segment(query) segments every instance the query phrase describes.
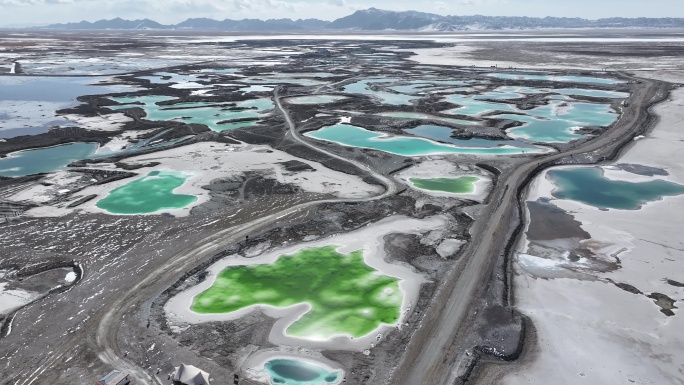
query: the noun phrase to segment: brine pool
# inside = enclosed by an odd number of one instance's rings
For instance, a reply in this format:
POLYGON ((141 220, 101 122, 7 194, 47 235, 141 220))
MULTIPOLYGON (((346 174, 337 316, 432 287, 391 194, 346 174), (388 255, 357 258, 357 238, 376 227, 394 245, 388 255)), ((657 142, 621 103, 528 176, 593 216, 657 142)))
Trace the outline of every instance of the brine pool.
POLYGON ((107 107, 113 110, 120 110, 135 107, 142 107, 147 115, 145 119, 152 121, 159 121, 178 120, 188 123, 204 124, 214 131, 223 131, 252 125, 255 121, 264 116, 266 112, 274 108, 273 102, 269 99, 258 99, 235 102, 235 107, 228 103, 190 102, 167 105, 160 105, 156 103, 167 102, 177 98, 167 96, 141 96, 137 97, 111 97, 110 99, 121 104, 107 107), (227 121, 248 118, 253 118, 253 120, 221 123, 227 121))
POLYGON ((554 101, 545 106, 542 106, 526 111, 529 115, 505 114, 499 115, 496 117, 515 120, 526 123, 522 126, 507 130, 512 137, 521 138, 544 143, 564 143, 585 137, 585 135, 576 133, 575 130, 584 127, 608 127, 616 121, 619 115, 613 112, 609 105, 588 103, 567 103, 563 101, 554 101))
POLYGON ((189 138, 189 136, 162 141, 160 138, 168 131, 163 131, 158 134, 147 139, 142 139, 135 143, 129 144, 125 149, 118 151, 112 151, 106 147, 100 147, 95 143, 77 142, 54 146, 19 151, 9 154, 4 158, 0 158, 0 176, 9 177, 17 177, 40 173, 45 173, 57 171, 63 169, 72 162, 87 159, 98 159, 123 154, 130 154, 151 149, 159 149, 175 145, 189 138))
POLYGON ((426 190, 444 192, 455 194, 472 194, 475 190, 475 184, 481 179, 474 176, 462 176, 464 177, 452 178, 430 178, 426 179, 422 178, 409 178, 410 183, 417 188, 426 190))
POLYGON ((641 182, 608 179, 604 175, 603 169, 598 167, 567 168, 555 169, 548 172, 548 177, 556 186, 551 195, 556 198, 573 200, 602 209, 637 210, 647 203, 659 200, 668 196, 675 196, 684 194, 684 185, 674 183, 658 179, 641 182))
MULTIPOLYGON (((508 146, 506 141, 499 141, 500 146, 488 147, 479 147, 475 146, 479 141, 460 140, 458 145, 439 143, 428 139, 404 136, 389 136, 364 129, 356 126, 344 124, 331 125, 318 130, 306 133, 305 135, 312 138, 354 147, 368 148, 404 156, 420 156, 451 153, 458 154, 471 154, 494 155, 532 153, 546 152, 544 149, 538 148, 508 146)), ((497 141, 484 141, 493 143, 497 141)))
POLYGON ((96 204, 97 207, 111 214, 122 214, 126 215, 147 214, 167 210, 181 209, 197 201, 196 197, 192 195, 175 194, 173 191, 184 184, 190 175, 172 171, 153 171, 145 176, 113 190, 96 204))
POLYGON ((264 366, 270 377, 270 383, 273 385, 314 385, 337 384, 342 381, 342 375, 341 371, 331 371, 315 364, 298 360, 286 359, 274 359, 267 362, 264 366))
MULTIPOLYGON (((519 110, 515 105, 482 101, 476 98, 462 95, 450 95, 446 100, 452 103, 461 105, 462 107, 444 111, 445 114, 460 115, 479 117, 485 113, 497 111, 502 113, 487 116, 488 118, 507 119, 519 121, 524 125, 507 130, 509 134, 514 137, 542 143, 566 143, 573 140, 584 138, 583 134, 576 133, 575 130, 584 127, 608 127, 616 121, 619 115, 612 111, 612 107, 607 104, 572 102, 565 100, 552 100, 547 104, 528 110, 519 110)), ((571 89, 565 89, 569 95, 578 91, 571 89)))
POLYGON ((451 137, 453 131, 450 127, 431 125, 423 125, 410 129, 406 129, 403 131, 415 136, 426 138, 442 142, 451 143, 460 146, 467 146, 479 148, 494 148, 504 146, 519 148, 521 152, 523 151, 527 152, 527 149, 537 149, 542 152, 546 150, 525 142, 517 140, 491 140, 479 138, 462 139, 451 137))
POLYGON ((92 157, 99 145, 92 143, 70 143, 68 144, 20 151, 8 154, 6 158, 0 158, 0 176, 7 177, 17 177, 40 173, 44 173, 56 171, 62 169, 70 163, 74 161, 92 157))

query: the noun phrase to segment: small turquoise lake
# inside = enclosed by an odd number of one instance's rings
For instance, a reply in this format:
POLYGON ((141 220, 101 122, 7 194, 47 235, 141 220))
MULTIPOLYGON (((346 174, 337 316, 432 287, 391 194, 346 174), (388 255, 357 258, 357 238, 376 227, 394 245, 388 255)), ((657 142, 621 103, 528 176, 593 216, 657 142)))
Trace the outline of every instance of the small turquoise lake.
POLYGON ((647 203, 657 201, 668 196, 675 196, 684 194, 684 186, 674 183, 657 179, 645 182, 637 182, 614 180, 606 178, 602 169, 598 167, 579 167, 575 168, 565 168, 548 171, 548 178, 558 187, 551 193, 554 198, 573 200, 602 209, 637 210, 647 203))
POLYGON ((172 191, 186 183, 189 176, 182 173, 170 171, 154 171, 145 176, 113 190, 104 198, 97 203, 97 207, 113 214, 146 214, 166 210, 178 209, 183 208, 197 201, 196 196, 176 194, 172 191))
POLYGON ((265 368, 270 376, 270 383, 274 385, 314 385, 337 384, 341 382, 342 373, 339 371, 329 371, 320 366, 310 363, 297 360, 283 359, 275 359, 265 363, 265 368))
POLYGON ((62 145, 50 147, 33 149, 11 153, 5 158, 0 158, 0 176, 9 177, 16 177, 40 173, 45 173, 60 170, 73 161, 90 158, 99 146, 93 143, 70 143, 62 145))

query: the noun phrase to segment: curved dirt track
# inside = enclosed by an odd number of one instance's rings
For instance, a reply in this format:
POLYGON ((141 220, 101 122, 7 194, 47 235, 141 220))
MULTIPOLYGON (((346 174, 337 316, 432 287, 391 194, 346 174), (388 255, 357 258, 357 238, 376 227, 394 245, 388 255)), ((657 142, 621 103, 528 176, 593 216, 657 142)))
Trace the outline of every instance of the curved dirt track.
POLYGON ((296 131, 296 127, 288 113, 282 106, 277 88, 274 95, 278 110, 284 115, 289 128, 288 135, 300 143, 334 158, 350 163, 367 172, 385 185, 385 191, 377 196, 366 198, 342 199, 327 199, 304 203, 254 220, 245 224, 223 230, 181 250, 153 273, 143 279, 116 300, 100 318, 96 336, 96 343, 100 350, 99 357, 105 363, 130 373, 136 384, 154 384, 159 382, 143 369, 134 365, 125 359, 117 344, 117 337, 121 318, 133 305, 142 303, 165 289, 169 283, 179 278, 187 271, 209 259, 227 247, 244 239, 245 235, 257 233, 271 225, 274 221, 304 210, 315 205, 330 203, 342 203, 363 202, 383 199, 396 193, 398 189, 397 182, 377 172, 359 162, 341 157, 333 153, 322 150, 302 139, 296 131))

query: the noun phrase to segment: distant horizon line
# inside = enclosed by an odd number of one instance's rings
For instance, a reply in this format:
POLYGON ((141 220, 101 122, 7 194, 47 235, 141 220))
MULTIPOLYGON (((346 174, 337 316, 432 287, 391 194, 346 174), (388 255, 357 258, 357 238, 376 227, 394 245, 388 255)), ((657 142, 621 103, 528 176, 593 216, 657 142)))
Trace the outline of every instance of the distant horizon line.
POLYGON ((255 17, 233 18, 218 18, 202 16, 190 17, 177 22, 160 22, 149 17, 131 19, 121 16, 117 16, 110 18, 83 19, 75 21, 47 22, 37 24, 21 23, 0 25, 0 28, 42 28, 53 25, 77 24, 82 23, 94 23, 104 21, 113 21, 119 19, 125 21, 150 21, 165 26, 174 26, 193 19, 202 19, 216 21, 220 22, 225 21, 244 21, 248 20, 269 21, 285 20, 296 21, 300 21, 313 20, 331 23, 342 18, 347 17, 359 12, 376 10, 377 11, 393 13, 413 13, 437 16, 446 18, 453 17, 461 17, 468 18, 476 17, 501 18, 558 19, 596 21, 609 19, 644 20, 657 20, 662 19, 669 20, 684 19, 684 16, 678 17, 667 16, 653 17, 638 17, 612 16, 596 18, 581 17, 553 16, 549 15, 545 16, 505 15, 493 15, 473 14, 467 15, 447 14, 410 10, 395 11, 371 7, 357 10, 345 16, 332 19, 310 18, 299 18, 295 19, 287 17, 277 18, 261 18, 255 17))

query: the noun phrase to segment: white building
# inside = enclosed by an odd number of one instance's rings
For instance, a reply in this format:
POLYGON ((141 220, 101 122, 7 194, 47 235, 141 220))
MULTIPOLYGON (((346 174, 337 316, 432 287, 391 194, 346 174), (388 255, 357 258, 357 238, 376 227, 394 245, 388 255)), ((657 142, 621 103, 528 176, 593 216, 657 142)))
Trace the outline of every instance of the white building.
POLYGON ((183 364, 175 368, 175 371, 172 376, 173 382, 174 385, 210 385, 209 380, 209 374, 206 372, 201 370, 195 366, 183 364))

